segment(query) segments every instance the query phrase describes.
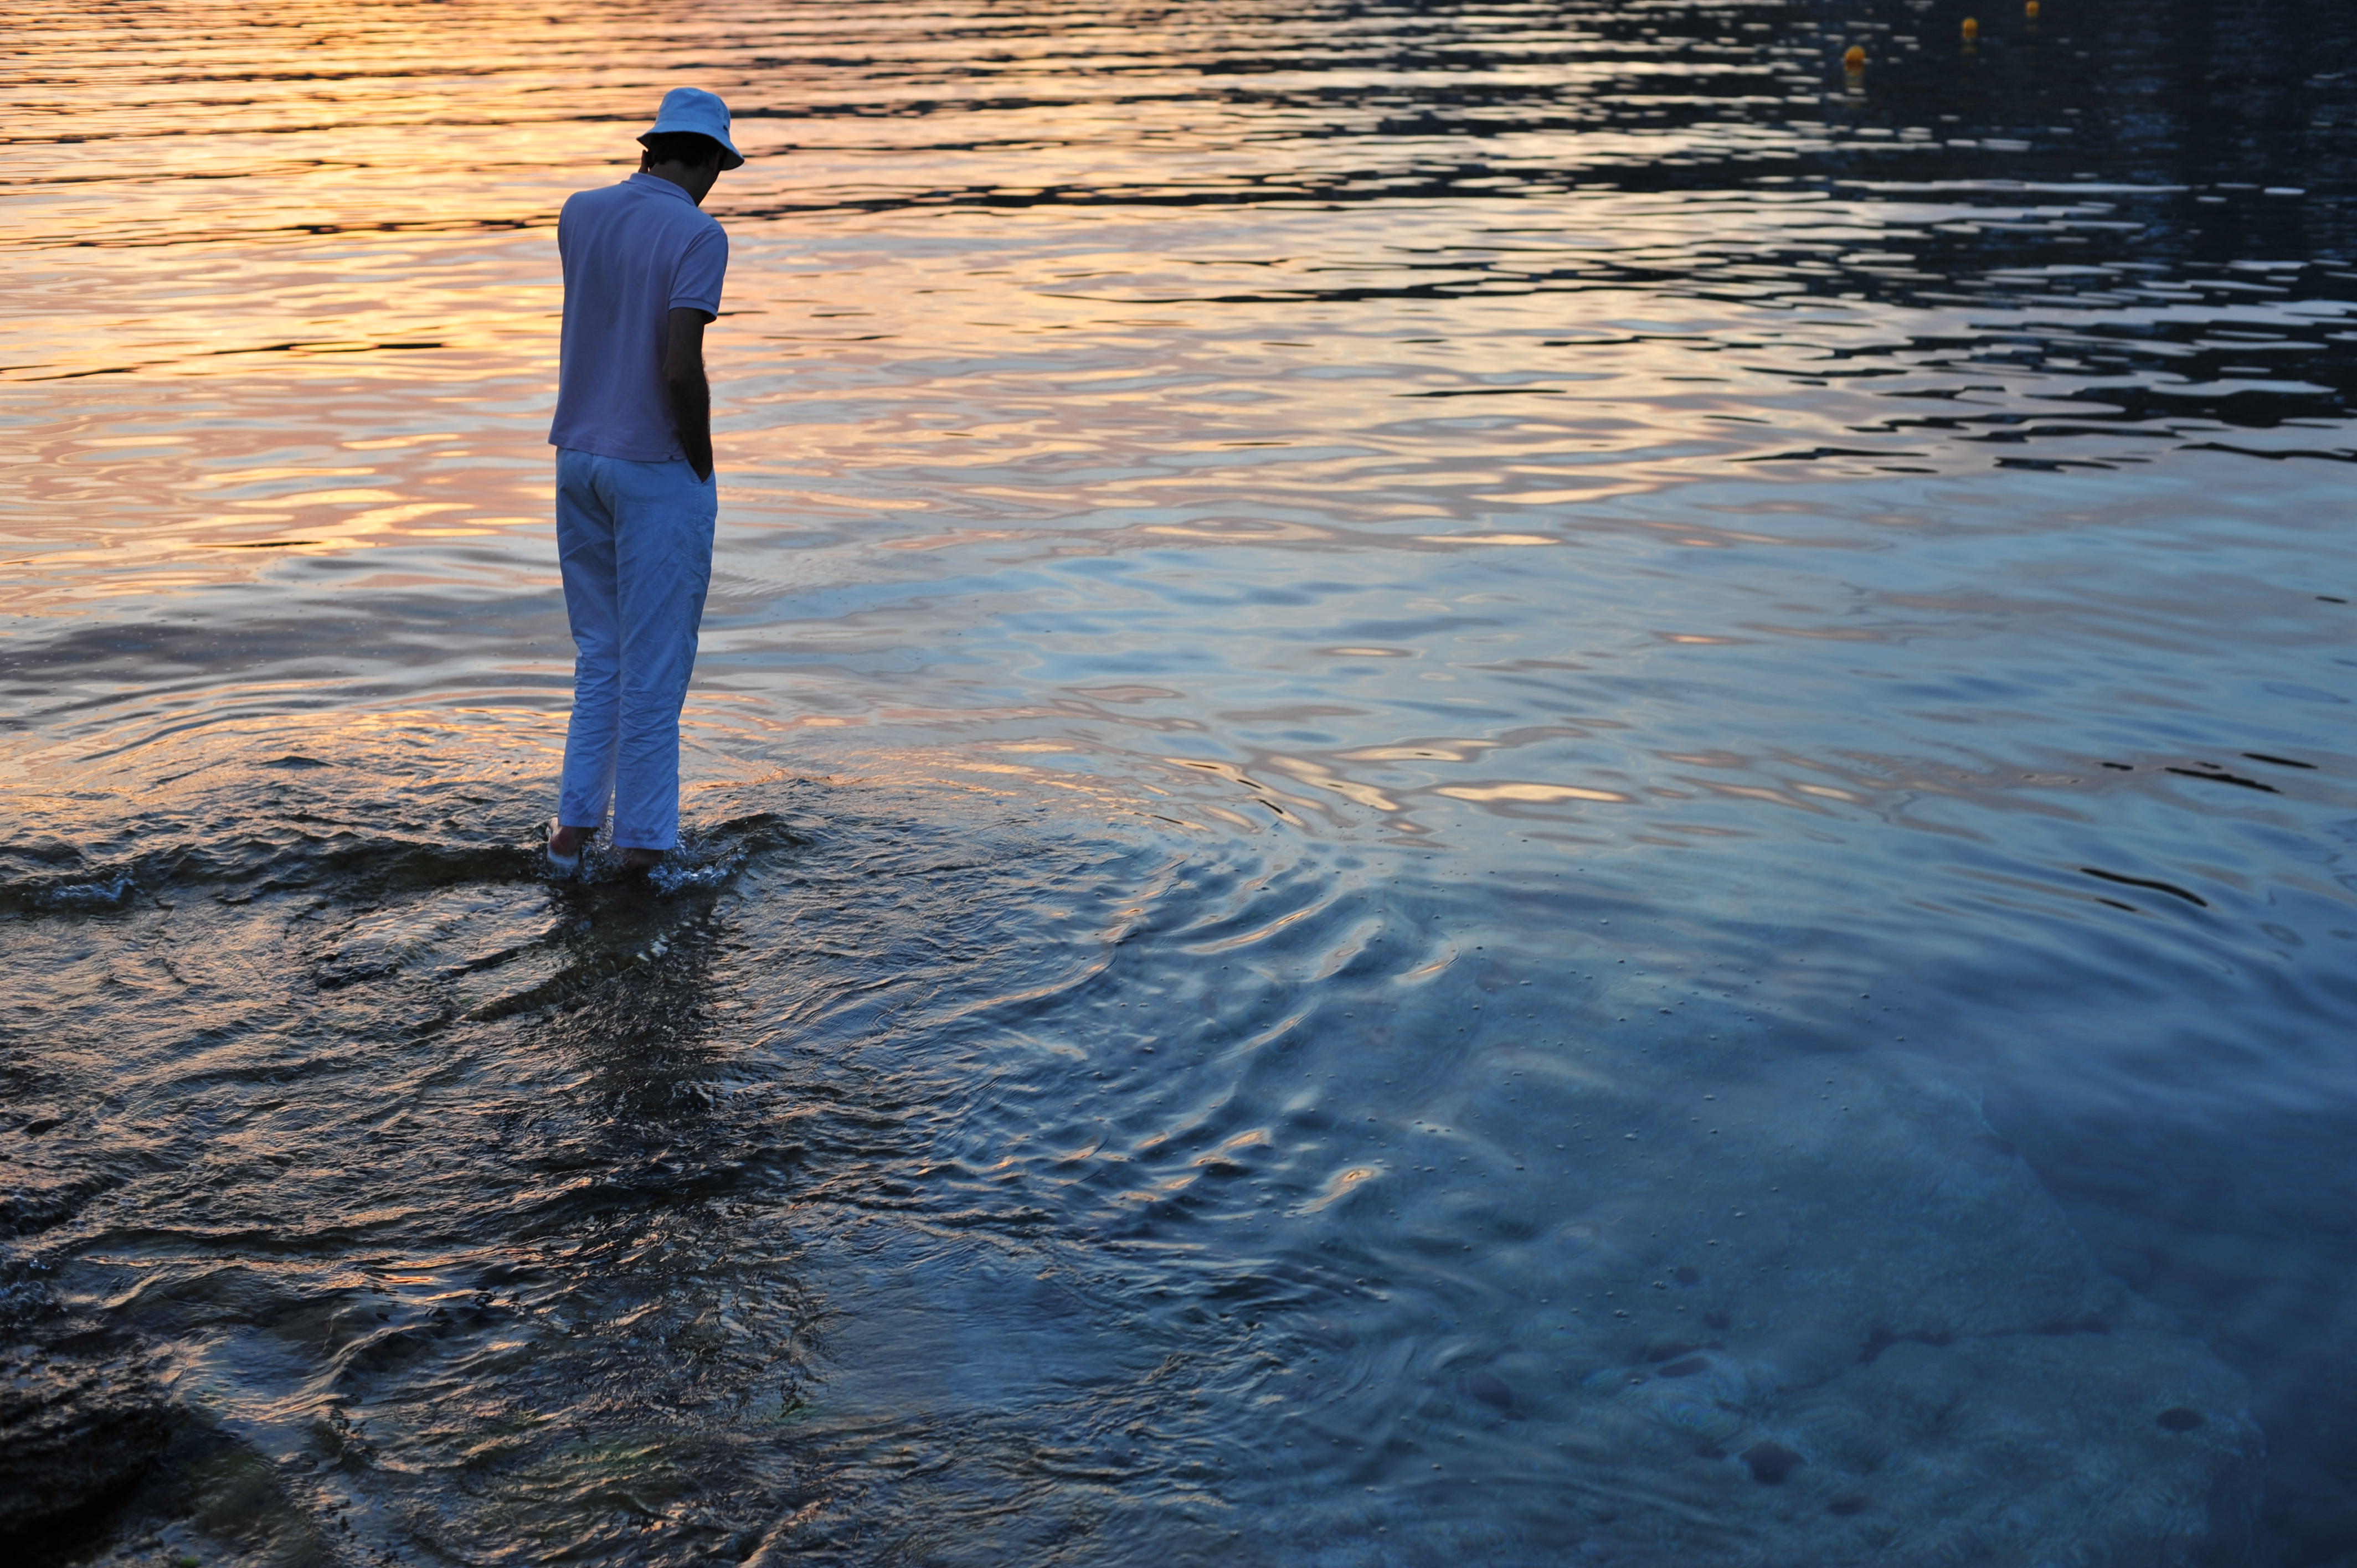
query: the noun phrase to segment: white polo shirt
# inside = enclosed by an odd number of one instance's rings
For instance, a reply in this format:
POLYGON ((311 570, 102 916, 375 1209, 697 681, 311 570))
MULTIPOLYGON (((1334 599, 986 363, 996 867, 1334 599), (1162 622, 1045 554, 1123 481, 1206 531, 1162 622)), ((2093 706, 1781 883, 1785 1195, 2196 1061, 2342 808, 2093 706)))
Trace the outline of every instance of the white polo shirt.
POLYGON ((615 186, 578 193, 566 199, 557 229, 565 286, 558 402, 549 438, 553 446, 635 461, 683 460, 662 383, 662 368, 671 308, 691 308, 716 317, 728 255, 726 232, 682 188, 641 171, 615 186))

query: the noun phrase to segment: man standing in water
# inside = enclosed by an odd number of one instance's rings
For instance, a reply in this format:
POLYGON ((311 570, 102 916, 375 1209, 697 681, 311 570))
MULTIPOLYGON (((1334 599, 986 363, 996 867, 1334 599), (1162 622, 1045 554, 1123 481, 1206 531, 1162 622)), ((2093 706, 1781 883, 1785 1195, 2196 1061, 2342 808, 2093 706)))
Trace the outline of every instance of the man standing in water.
POLYGON ((632 870, 655 866, 677 843, 680 714, 695 652, 714 543, 717 504, 702 334, 717 313, 728 252, 725 231, 699 207, 722 171, 740 166, 724 102, 710 92, 681 87, 663 97, 656 124, 641 136, 640 169, 621 183, 569 197, 557 228, 565 286, 559 394, 549 442, 556 447, 556 517, 561 571, 577 660, 559 806, 546 845, 553 869, 569 875, 613 805, 612 841, 632 870))

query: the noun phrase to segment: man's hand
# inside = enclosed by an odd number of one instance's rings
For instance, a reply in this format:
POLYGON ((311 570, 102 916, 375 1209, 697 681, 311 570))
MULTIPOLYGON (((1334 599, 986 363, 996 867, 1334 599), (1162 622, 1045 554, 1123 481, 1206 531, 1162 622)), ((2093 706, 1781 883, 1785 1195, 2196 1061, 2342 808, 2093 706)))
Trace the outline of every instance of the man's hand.
POLYGON ((710 431, 710 395, 702 356, 703 334, 709 317, 695 308, 672 308, 668 314, 668 328, 662 368, 663 381, 676 435, 699 481, 710 481, 715 461, 710 431))

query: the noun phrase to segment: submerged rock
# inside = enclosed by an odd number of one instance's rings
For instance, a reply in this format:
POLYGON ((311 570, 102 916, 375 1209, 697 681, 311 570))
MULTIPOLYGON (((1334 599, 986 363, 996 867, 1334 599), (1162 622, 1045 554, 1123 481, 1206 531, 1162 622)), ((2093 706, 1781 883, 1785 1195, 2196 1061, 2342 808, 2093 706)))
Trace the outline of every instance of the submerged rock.
POLYGON ((142 1479, 170 1437, 166 1410, 144 1367, 135 1356, 79 1357, 20 1343, 0 1353, 6 1372, 0 1379, 0 1540, 32 1534, 92 1511, 126 1492, 142 1479))
POLYGON ((1796 1468, 1806 1463, 1800 1454, 1774 1440, 1764 1440, 1743 1450, 1740 1456, 1755 1481, 1778 1486, 1796 1468))
POLYGON ((1465 1380, 1466 1391, 1475 1400, 1501 1411, 1511 1411, 1514 1404, 1512 1390, 1506 1383, 1493 1374, 1484 1371, 1474 1371, 1465 1380))
MULTIPOLYGON (((1551 1498, 1487 1527, 1486 1562, 1555 1561, 1570 1551, 1600 1563, 2130 1563, 2164 1568, 2247 1562, 2260 1504, 2264 1445, 2237 1374, 2102 1269, 2024 1162, 1990 1134, 1972 1097, 1925 1064, 1883 1058, 1790 1062, 1715 1088, 1707 1119, 1647 1114, 1654 1087, 1567 1081, 1566 1124, 1607 1134, 1565 1151, 1564 1176, 1587 1187, 1580 1213, 1498 1254, 1515 1298, 1491 1330, 1518 1344, 1516 1408, 1565 1458, 1551 1498)), ((1452 1444, 1512 1443, 1520 1439, 1470 1412, 1452 1444)), ((1516 1216, 1459 1208, 1453 1223, 1504 1232, 1516 1216)))
POLYGON ((2233 1087, 2125 1108, 2091 1097, 2015 1095, 1997 1110, 2071 1219, 2103 1262, 2252 1381, 2251 1414, 2267 1435, 2268 1491, 2262 1523, 2283 1563, 2357 1568, 2347 1553, 2357 1540, 2357 1361, 2347 1349, 2357 1338, 2357 1254, 2346 1242, 2357 1210, 2357 1165, 2347 1154, 2357 1134, 2357 1112, 2320 1082, 2289 1088, 2273 1078, 2235 1075, 2233 1087))
MULTIPOLYGON (((131 1338, 71 1313, 55 1298, 39 1273, 13 1252, 0 1270, 0 1542, 19 1541, 93 1515, 136 1487, 166 1446, 172 1433, 166 1402, 146 1359, 131 1338)), ((35 1178, 57 1174, 17 1161, 15 1168, 35 1178)))

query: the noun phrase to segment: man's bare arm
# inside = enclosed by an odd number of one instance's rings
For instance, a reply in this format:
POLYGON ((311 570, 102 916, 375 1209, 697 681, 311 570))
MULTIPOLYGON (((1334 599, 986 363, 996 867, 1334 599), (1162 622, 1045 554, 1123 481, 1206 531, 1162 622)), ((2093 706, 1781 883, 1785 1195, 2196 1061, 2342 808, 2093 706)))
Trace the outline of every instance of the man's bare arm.
POLYGON ((710 395, 702 356, 703 335, 708 317, 701 310, 679 307, 669 310, 667 338, 662 369, 664 386, 675 430, 689 463, 700 480, 709 480, 715 465, 710 429, 710 395))

